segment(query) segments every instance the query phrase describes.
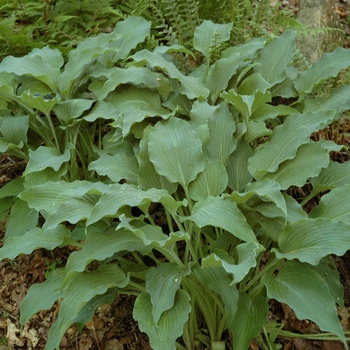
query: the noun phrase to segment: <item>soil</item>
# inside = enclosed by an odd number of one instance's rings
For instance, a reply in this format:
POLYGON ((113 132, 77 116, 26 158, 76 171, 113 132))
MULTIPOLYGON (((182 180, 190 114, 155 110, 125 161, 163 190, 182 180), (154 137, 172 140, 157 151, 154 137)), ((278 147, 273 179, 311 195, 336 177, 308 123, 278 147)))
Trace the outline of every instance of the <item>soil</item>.
MULTIPOLYGON (((56 318, 59 306, 56 304, 49 310, 42 311, 33 317, 20 335, 19 309, 22 300, 33 283, 39 283, 45 281, 45 274, 49 273, 55 267, 64 265, 70 253, 69 248, 61 248, 50 252, 43 250, 38 250, 30 255, 22 255, 12 261, 0 261, 0 350, 19 349, 43 349, 50 327, 56 318)), ((91 321, 79 332, 76 326, 70 327, 61 341, 60 350, 151 350, 147 336, 139 331, 137 323, 133 320, 132 311, 135 298, 121 295, 112 304, 101 306, 96 313, 91 321)), ((271 301, 270 306, 270 318, 284 324, 284 329, 290 331, 298 333, 318 333, 319 329, 311 322, 298 320, 292 310, 286 305, 271 301)), ((346 308, 339 310, 339 316, 345 330, 350 330, 350 251, 342 257, 335 258, 344 288, 346 308)), ((280 343, 283 350, 304 350, 309 349, 341 350, 345 347, 339 342, 305 340, 300 339, 286 340, 281 338, 280 343)), ((21 176, 26 164, 22 160, 5 154, 0 159, 0 187, 9 181, 21 176)), ((344 42, 344 47, 349 47, 350 30, 346 22, 350 5, 345 1, 336 2, 330 0, 341 20, 346 26, 346 38, 344 42)), ((297 0, 277 0, 282 6, 290 8, 297 14, 299 5, 297 0)), ((308 188, 296 188, 291 190, 294 197, 300 200, 305 197, 308 188)), ((349 153, 333 155, 336 160, 342 162, 350 160, 350 155, 349 153)), ((0 248, 5 229, 5 219, 0 222, 0 248)), ((259 345, 252 341, 250 350, 259 350, 259 345)), ((350 146, 348 138, 342 141, 350 146)))

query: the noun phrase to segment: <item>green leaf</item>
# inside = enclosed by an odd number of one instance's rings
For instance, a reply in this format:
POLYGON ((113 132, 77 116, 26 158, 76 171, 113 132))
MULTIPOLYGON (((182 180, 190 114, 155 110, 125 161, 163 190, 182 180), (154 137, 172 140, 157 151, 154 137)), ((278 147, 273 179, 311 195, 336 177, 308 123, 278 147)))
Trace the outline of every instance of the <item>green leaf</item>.
POLYGON ((5 72, 0 72, 0 96, 6 100, 11 100, 16 98, 16 92, 18 84, 18 83, 13 74, 5 72))
POLYGON ((220 161, 223 165, 227 164, 229 156, 232 153, 236 146, 235 140, 232 134, 236 131, 236 126, 227 104, 223 102, 220 105, 208 119, 208 124, 210 136, 209 142, 206 149, 208 154, 209 158, 214 159, 220 161))
POLYGON ((98 57, 104 54, 108 55, 108 60, 114 62, 125 59, 129 54, 132 49, 136 47, 139 43, 143 42, 150 32, 150 23, 142 17, 137 17, 129 16, 126 20, 118 22, 115 26, 113 32, 108 34, 102 33, 94 37, 87 38, 79 43, 76 49, 71 51, 68 56, 68 62, 65 67, 64 71, 59 78, 59 86, 62 97, 68 99, 72 97, 73 84, 75 80, 82 76, 84 71, 88 65, 93 63, 98 57))
POLYGON ((238 204, 245 203, 251 198, 255 196, 262 200, 266 202, 265 198, 269 201, 275 203, 276 207, 280 209, 285 216, 287 216, 287 212, 285 200, 281 192, 281 189, 278 183, 275 182, 268 179, 264 179, 259 181, 248 184, 245 188, 245 192, 243 193, 234 192, 229 196, 238 204))
POLYGON ((176 202, 173 197, 169 195, 167 191, 163 190, 152 189, 145 191, 127 184, 115 184, 110 186, 109 190, 102 195, 92 211, 90 216, 87 221, 87 226, 88 226, 104 217, 110 216, 115 217, 119 209, 125 206, 135 207, 136 206, 148 206, 153 202, 161 202, 170 212, 174 212, 179 206, 183 204, 182 202, 176 202))
POLYGON ((152 313, 152 302, 149 294, 145 292, 140 294, 136 300, 134 307, 133 315, 134 319, 138 322, 140 330, 149 336, 152 349, 157 350, 176 350, 175 342, 178 337, 181 336, 183 330, 183 326, 188 319, 188 315, 191 311, 190 300, 190 296, 185 291, 179 290, 176 293, 173 308, 163 312, 157 325, 154 323, 152 313))
POLYGON ((97 119, 114 120, 118 117, 118 112, 116 108, 110 103, 102 101, 97 101, 96 103, 88 114, 83 116, 82 119, 83 119, 89 122, 95 122, 97 119))
POLYGON ((233 322, 230 328, 233 334, 233 340, 234 348, 245 350, 249 348, 249 345, 252 339, 257 336, 267 321, 269 307, 268 306, 267 299, 260 295, 255 295, 255 296, 243 293, 239 293, 239 297, 237 311, 233 322))
MULTIPOLYGON (((10 117, 5 117, 1 119, 0 127, 1 139, 3 141, 6 143, 18 145, 20 148, 27 143, 27 134, 29 126, 29 116, 12 116, 10 117)), ((6 150, 3 151, 0 147, 0 152, 5 153, 6 150)))
POLYGON ((241 137, 238 142, 236 150, 230 155, 229 161, 227 166, 228 180, 228 186, 234 191, 240 192, 244 189, 246 185, 252 181, 253 177, 249 172, 247 168, 248 164, 248 159, 253 156, 254 152, 249 144, 241 137))
POLYGON ((19 194, 19 198, 27 202, 30 208, 34 208, 39 212, 43 211, 48 214, 50 214, 56 211, 58 206, 74 197, 80 197, 87 193, 96 194, 101 194, 109 190, 111 186, 99 182, 77 181, 71 182, 71 183, 63 181, 58 181, 56 182, 49 182, 31 187, 23 191, 19 194))
POLYGON ((269 136, 271 136, 272 133, 270 129, 266 128, 266 126, 265 122, 257 120, 250 120, 246 123, 247 129, 247 130, 245 134, 244 133, 244 138, 245 142, 249 144, 254 141, 262 137, 269 136))
POLYGON ((242 281, 248 273, 252 267, 256 266, 258 254, 264 251, 266 249, 258 243, 252 242, 243 243, 236 246, 238 257, 237 265, 232 259, 227 252, 219 250, 215 250, 215 253, 211 254, 202 260, 202 264, 203 268, 211 266, 219 266, 224 268, 226 272, 232 274, 233 278, 230 285, 236 284, 242 281))
POLYGON ((42 228, 45 234, 47 229, 55 228, 59 223, 67 221, 72 224, 75 224, 80 221, 88 219, 98 199, 96 195, 90 195, 86 194, 77 198, 71 198, 67 201, 56 206, 56 210, 51 213, 47 218, 42 228))
POLYGON ((190 183, 189 188, 189 193, 191 198, 197 201, 205 200, 209 196, 218 196, 223 193, 227 186, 228 180, 228 176, 226 170, 224 166, 220 161, 208 159, 205 167, 203 171, 199 173, 196 179, 190 183))
POLYGON ((317 266, 309 266, 314 270, 324 279, 328 286, 330 294, 332 295, 334 302, 338 304, 342 310, 344 306, 344 288, 340 281, 339 273, 337 269, 336 264, 333 258, 329 256, 323 258, 317 266))
POLYGON ((79 313, 79 312, 83 310, 84 306, 97 295, 105 294, 108 289, 116 287, 122 288, 126 286, 129 280, 129 279, 116 264, 111 264, 107 265, 103 265, 96 270, 91 272, 90 271, 79 273, 72 277, 66 291, 62 294, 63 299, 60 305, 60 309, 56 320, 50 330, 45 349, 52 350, 59 347, 60 340, 66 331, 71 325, 79 313))
POLYGON ((52 271, 47 279, 43 283, 37 284, 33 284, 29 289, 26 295, 21 303, 20 310, 20 321, 22 328, 25 324, 33 315, 42 310, 48 310, 52 307, 55 302, 59 297, 61 290, 62 285, 65 275, 65 268, 57 268, 52 271))
POLYGON ((237 89, 238 94, 243 95, 253 95, 258 91, 260 91, 265 94, 265 93, 271 86, 271 84, 266 81, 262 76, 260 73, 253 73, 248 76, 248 77, 244 79, 240 86, 237 89))
POLYGON ((236 203, 229 198, 212 197, 208 197, 205 201, 198 202, 194 205, 192 215, 188 217, 184 217, 183 220, 191 220, 199 227, 203 227, 208 225, 221 228, 229 232, 236 237, 244 241, 251 242, 257 242, 255 235, 250 226, 247 224, 246 219, 237 207, 236 203))
POLYGON ((57 92, 58 88, 58 77, 61 75, 60 68, 63 64, 63 59, 61 54, 58 49, 51 49, 47 46, 41 49, 35 49, 27 55, 23 57, 18 57, 8 56, 3 59, 0 65, 0 72, 5 71, 9 73, 13 73, 19 76, 28 76, 33 77, 49 86, 53 92, 57 92))
POLYGON ((236 312, 239 295, 236 285, 232 284, 232 279, 229 273, 227 273, 221 266, 217 266, 216 261, 212 266, 209 260, 207 260, 205 266, 199 267, 194 268, 193 271, 198 279, 202 282, 206 284, 211 290, 219 294, 222 298, 224 302, 225 308, 227 315, 227 324, 231 326, 236 312))
POLYGON ((201 52, 206 58, 209 66, 210 59, 213 52, 218 49, 221 44, 222 43, 229 40, 231 31, 232 29, 233 23, 221 24, 214 23, 209 20, 204 20, 200 26, 196 27, 194 34, 193 43, 193 48, 201 52))
POLYGON ((138 52, 132 56, 136 63, 142 63, 147 64, 150 68, 160 69, 167 75, 171 78, 178 80, 180 84, 180 92, 185 95, 190 99, 198 98, 201 99, 205 99, 209 94, 209 90, 205 87, 200 79, 192 76, 187 76, 180 72, 173 62, 168 61, 163 55, 158 52, 150 52, 147 50, 138 51, 138 52))
POLYGON ((158 326, 159 321, 163 312, 169 310, 174 306, 175 296, 180 287, 182 278, 190 273, 190 269, 184 270, 176 264, 172 263, 165 263, 155 268, 156 267, 151 267, 146 276, 146 291, 149 293, 152 305, 152 315, 154 324, 158 326))
POLYGON ((89 89, 95 93, 97 97, 101 100, 105 99, 110 92, 115 90, 121 84, 133 85, 142 88, 146 87, 149 89, 157 89, 166 98, 171 92, 169 81, 165 78, 163 74, 151 71, 149 68, 131 66, 126 69, 124 68, 115 67, 108 69, 103 69, 93 72, 89 77, 97 78, 106 77, 107 79, 101 87, 101 81, 97 80, 89 85, 89 89))
POLYGON ((252 114, 267 102, 271 102, 271 95, 269 91, 263 92, 260 90, 255 91, 252 95, 241 95, 237 93, 234 89, 231 89, 227 92, 225 91, 219 95, 227 102, 234 105, 237 109, 243 116, 245 121, 248 121, 251 117, 252 114))
POLYGON ((205 168, 205 159, 202 150, 202 144, 197 134, 187 122, 178 118, 172 117, 167 121, 162 121, 157 123, 149 136, 149 144, 148 146, 150 159, 154 165, 157 173, 166 177, 171 182, 178 182, 186 189, 189 183, 195 179, 198 174, 205 168))
POLYGON ((317 265, 322 258, 330 254, 343 255, 350 247, 350 225, 342 221, 337 221, 326 218, 317 218, 315 219, 303 219, 286 226, 279 236, 278 241, 279 249, 274 248, 270 251, 274 251, 278 259, 289 259, 287 260, 297 259, 302 262, 306 262, 312 265, 317 265))
POLYGON ((280 184, 282 190, 286 190, 291 186, 303 187, 307 180, 320 174, 322 168, 326 168, 329 163, 329 155, 327 150, 319 143, 310 142, 300 146, 296 154, 295 158, 282 162, 277 171, 272 173, 268 173, 263 177, 274 181, 280 184))
POLYGON ((296 53, 296 46, 294 40, 296 33, 292 30, 286 30, 280 37, 275 38, 271 41, 259 52, 258 56, 253 62, 259 64, 254 67, 254 71, 260 73, 265 80, 271 84, 274 85, 283 81, 286 77, 286 69, 287 65, 293 62, 295 51, 296 53))
POLYGON ((348 98, 350 91, 350 85, 343 85, 338 88, 332 90, 331 94, 327 98, 321 97, 323 98, 305 99, 304 103, 305 105, 304 112, 314 111, 331 110, 336 110, 339 114, 346 110, 350 109, 350 102, 348 98))
POLYGON ((232 77, 236 72, 239 66, 243 59, 239 53, 236 52, 226 58, 222 58, 216 61, 210 66, 206 76, 204 84, 210 91, 210 98, 212 103, 214 104, 221 92, 227 88, 229 82, 232 77))
MULTIPOLYGON (((315 218, 320 217, 333 219, 333 221, 342 221, 350 225, 350 205, 349 198, 350 184, 346 184, 348 185, 341 186, 334 189, 330 192, 322 196, 321 200, 318 206, 313 209, 310 214, 310 218, 315 218)), ((341 253, 337 255, 342 255, 341 253)))
POLYGON ((31 254, 35 250, 40 248, 44 248, 48 250, 52 250, 60 245, 76 244, 70 237, 70 232, 65 226, 61 225, 54 229, 48 230, 43 235, 41 229, 37 227, 32 228, 24 234, 20 236, 13 236, 6 239, 4 245, 0 250, 0 261, 6 258, 13 259, 20 254, 31 254))
POLYGON ((137 160, 132 150, 126 150, 123 152, 117 153, 116 155, 102 154, 99 159, 90 163, 88 169, 91 170, 95 170, 99 175, 104 176, 108 176, 110 180, 116 183, 123 179, 127 181, 130 184, 137 184, 138 164, 137 160))
POLYGON ((68 145, 63 154, 58 150, 56 148, 44 146, 39 146, 35 151, 30 151, 29 156, 30 157, 27 166, 23 175, 26 175, 37 171, 41 171, 49 167, 57 171, 59 170, 62 164, 69 161, 71 156, 70 149, 74 146, 68 145))
POLYGON ((131 128, 134 124, 142 122, 145 119, 151 117, 160 117, 163 119, 168 119, 174 113, 163 107, 162 108, 160 97, 158 93, 149 90, 133 88, 132 87, 115 94, 111 94, 108 100, 112 103, 119 112, 119 116, 117 120, 110 124, 114 127, 120 127, 122 130, 122 135, 126 137, 129 133, 131 128))
POLYGON ((24 190, 23 181, 24 183, 24 179, 23 177, 19 177, 17 178, 12 180, 3 185, 0 189, 0 198, 2 198, 16 196, 21 192, 24 190))
POLYGON ((326 169, 322 169, 318 177, 311 179, 310 181, 313 187, 320 186, 324 187, 326 189, 331 189, 335 187, 339 187, 344 185, 348 185, 350 182, 350 162, 340 163, 333 161, 331 161, 326 169))
MULTIPOLYGON (((68 259, 66 267, 67 275, 68 280, 73 272, 83 272, 88 264, 93 261, 102 261, 113 256, 116 253, 124 251, 136 251, 147 254, 152 249, 147 247, 147 243, 150 245, 151 243, 141 239, 126 228, 120 228, 116 230, 113 228, 104 232, 91 231, 86 237, 85 242, 81 250, 75 251, 71 253, 68 259)), ((147 234, 146 230, 143 232, 147 234)))
POLYGON ((37 93, 32 94, 32 91, 27 90, 29 91, 24 91, 20 97, 21 102, 29 108, 33 108, 45 114, 45 116, 50 117, 50 115, 51 111, 56 104, 60 101, 60 98, 48 98, 37 93))
POLYGON ((295 157, 297 150, 301 145, 309 142, 311 134, 325 127, 333 120, 335 113, 334 111, 326 111, 321 114, 320 112, 290 115, 283 124, 276 127, 273 132, 271 139, 258 147, 254 156, 249 159, 248 164, 248 169, 253 176, 258 179, 262 177, 268 173, 272 173, 276 171, 281 163, 288 159, 292 159, 295 157))
POLYGON ((72 120, 72 119, 76 119, 80 117, 83 113, 91 108, 94 102, 93 100, 81 99, 70 99, 70 100, 59 102, 53 107, 53 110, 61 122, 65 124, 72 120))
POLYGON ((277 276, 265 275, 262 277, 262 281, 265 285, 267 289, 267 294, 270 299, 275 299, 282 303, 286 303, 292 308, 299 320, 308 319, 314 322, 319 326, 321 330, 335 333, 346 345, 345 337, 339 320, 337 314, 337 310, 333 298, 325 281, 313 268, 305 264, 294 261, 288 261, 283 264, 277 276))
POLYGON ((76 323, 79 324, 79 329, 80 333, 85 323, 86 323, 93 318, 94 314, 98 307, 102 304, 109 304, 113 303, 116 299, 118 295, 118 287, 108 289, 103 295, 97 295, 87 302, 79 312, 73 320, 72 323, 76 323))
POLYGON ((5 238, 24 235, 26 232, 34 227, 38 224, 38 218, 39 216, 37 211, 29 208, 27 203, 21 200, 17 200, 12 207, 11 212, 6 221, 6 227, 5 238))
POLYGON ((338 48, 331 53, 326 53, 322 56, 320 60, 314 63, 310 69, 299 73, 298 77, 294 80, 294 85, 299 94, 299 100, 303 98, 306 94, 312 92, 315 85, 325 80, 330 77, 336 77, 341 70, 348 68, 349 64, 349 50, 342 48, 338 48))

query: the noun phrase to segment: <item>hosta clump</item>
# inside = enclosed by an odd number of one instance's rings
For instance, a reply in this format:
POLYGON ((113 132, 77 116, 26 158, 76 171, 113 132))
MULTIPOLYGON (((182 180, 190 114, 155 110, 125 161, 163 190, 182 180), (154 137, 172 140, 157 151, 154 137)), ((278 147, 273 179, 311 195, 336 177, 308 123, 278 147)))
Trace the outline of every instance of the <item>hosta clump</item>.
POLYGON ((36 50, 22 58, 7 57, 0 65, 1 123, 0 151, 29 159, 23 178, 12 181, 0 190, 3 203, 14 200, 8 220, 4 246, 0 250, 0 259, 11 259, 39 248, 52 249, 65 245, 76 246, 64 267, 55 269, 44 283, 32 285, 21 306, 21 322, 23 326, 38 310, 50 308, 58 299, 61 308, 47 340, 46 349, 56 349, 64 333, 74 322, 83 327, 100 304, 112 302, 120 293, 137 295, 133 313, 141 330, 148 334, 153 349, 192 349, 204 346, 214 349, 225 349, 225 339, 232 339, 233 349, 248 349, 251 340, 257 336, 263 345, 272 349, 276 332, 268 333, 268 301, 272 298, 289 305, 300 319, 308 319, 318 324, 322 331, 330 332, 345 343, 345 337, 337 315, 336 304, 343 307, 343 290, 329 254, 343 255, 350 247, 350 217, 347 194, 350 189, 349 163, 340 164, 330 161, 329 153, 342 147, 330 141, 313 142, 309 136, 336 120, 349 106, 350 85, 335 89, 327 99, 310 99, 313 86, 349 66, 349 52, 341 48, 324 56, 307 71, 299 72, 292 65, 295 52, 294 32, 290 31, 266 41, 259 39, 219 52, 220 44, 229 39, 231 25, 221 25, 206 21, 196 29, 193 47, 205 57, 205 63, 194 68, 186 76, 172 54, 195 56, 183 46, 157 47, 151 51, 142 48, 142 42, 149 33, 149 24, 141 18, 131 17, 117 25, 115 31, 82 41, 64 66, 57 49, 36 50), (285 191, 292 186, 303 186, 307 181, 313 185, 312 197, 322 191, 329 191, 309 214, 285 191), (98 269, 90 270, 89 263, 98 261, 98 269), (295 102, 291 105, 275 103, 289 99, 295 102), (266 339, 258 336, 263 328, 266 339), (211 62, 214 53, 219 59, 211 62))

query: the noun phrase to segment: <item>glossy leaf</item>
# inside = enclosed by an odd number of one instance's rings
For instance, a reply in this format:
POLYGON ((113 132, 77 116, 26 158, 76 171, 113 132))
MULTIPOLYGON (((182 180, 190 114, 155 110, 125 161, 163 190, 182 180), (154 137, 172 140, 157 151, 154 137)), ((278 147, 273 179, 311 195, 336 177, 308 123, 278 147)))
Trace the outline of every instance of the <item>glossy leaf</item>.
POLYGON ((314 219, 303 219, 290 224, 279 234, 278 243, 279 248, 273 248, 272 251, 274 251, 278 259, 289 259, 287 260, 297 259, 302 262, 306 262, 312 265, 317 265, 322 258, 330 254, 343 255, 350 247, 350 225, 342 221, 337 221, 325 218, 318 218, 314 219))
POLYGON ((162 313, 162 314, 157 325, 154 323, 152 313, 152 302, 149 294, 145 292, 140 294, 136 300, 134 307, 133 316, 138 323, 141 331, 146 332, 150 339, 152 349, 157 350, 175 350, 175 340, 182 334, 183 326, 188 319, 188 315, 191 310, 190 301, 190 296, 184 291, 178 290, 175 296, 174 304, 172 308, 162 313))
POLYGON ((314 322, 325 332, 332 332, 338 336, 345 344, 345 337, 337 315, 337 310, 333 298, 325 281, 318 273, 306 264, 294 261, 290 261, 284 263, 276 277, 269 275, 263 275, 262 280, 267 289, 267 294, 270 299, 275 299, 282 303, 288 304, 293 310, 299 319, 308 319, 314 322))

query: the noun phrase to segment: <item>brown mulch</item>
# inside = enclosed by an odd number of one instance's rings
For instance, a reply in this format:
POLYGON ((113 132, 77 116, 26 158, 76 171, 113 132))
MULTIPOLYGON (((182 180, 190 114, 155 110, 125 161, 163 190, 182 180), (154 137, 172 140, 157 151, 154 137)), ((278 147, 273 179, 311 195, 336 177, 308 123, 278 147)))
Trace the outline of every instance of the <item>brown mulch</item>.
MULTIPOLYGON (((0 261, 0 350, 21 349, 43 349, 50 327, 57 317, 58 309, 58 303, 49 310, 43 310, 32 318, 20 335, 19 311, 21 302, 31 285, 45 281, 45 274, 50 272, 55 266, 64 265, 70 252, 67 248, 56 249, 52 252, 39 250, 30 255, 22 255, 11 261, 0 261)), ((137 323, 133 320, 132 313, 135 297, 121 295, 112 304, 101 306, 91 320, 80 333, 75 325, 70 327, 61 342, 60 350, 151 350, 147 336, 139 331, 137 323)), ((298 320, 292 310, 287 306, 271 301, 271 319, 284 323, 286 330, 298 333, 315 333, 319 331, 316 325, 310 322, 298 320)), ((336 258, 337 265, 344 286, 346 307, 338 312, 345 330, 350 330, 350 251, 344 257, 336 258)), ((338 342, 305 340, 301 339, 286 340, 280 339, 284 350, 315 350, 319 349, 332 350, 343 350, 344 346, 338 342)), ((21 175, 26 165, 24 161, 11 156, 5 155, 0 158, 0 187, 21 175)), ((337 2, 330 0, 334 4, 334 8, 340 18, 345 25, 350 2, 342 1, 337 2)), ((276 0, 286 7, 291 8, 294 12, 298 13, 298 0, 276 0)), ((5 219, 0 222, 0 248, 5 230, 5 219)), ((346 24, 346 39, 343 47, 349 47, 350 28, 346 24)), ((307 189, 294 189, 297 197, 303 198, 306 194, 307 189)), ((350 154, 348 152, 339 156, 341 161, 350 161, 350 154)), ((259 346, 253 341, 250 349, 258 350, 259 346)))

